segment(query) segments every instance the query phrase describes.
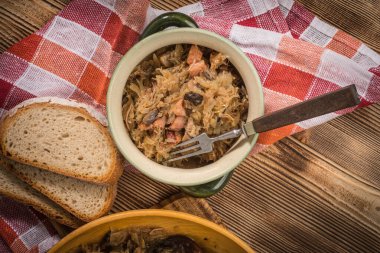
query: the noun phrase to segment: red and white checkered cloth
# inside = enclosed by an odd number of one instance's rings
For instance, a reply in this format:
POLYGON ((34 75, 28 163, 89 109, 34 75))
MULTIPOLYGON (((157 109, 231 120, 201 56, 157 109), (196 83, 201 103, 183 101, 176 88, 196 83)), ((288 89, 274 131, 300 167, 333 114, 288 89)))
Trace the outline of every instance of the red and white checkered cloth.
POLYGON ((45 252, 57 243, 60 239, 57 233, 47 217, 39 213, 33 209, 25 206, 8 198, 0 197, 0 253, 13 252, 45 252))
MULTIPOLYGON (((229 1, 206 0, 177 9, 178 11, 191 15, 197 22, 200 28, 212 31, 228 38, 240 47, 252 61, 257 69, 263 84, 266 113, 273 111, 350 84, 356 84, 361 100, 359 107, 380 101, 380 56, 356 39, 317 18, 303 7, 291 0, 243 0, 229 1)), ((105 114, 106 92, 112 72, 120 59, 136 41, 144 26, 163 11, 150 8, 148 1, 126 0, 74 0, 58 15, 40 30, 16 44, 0 56, 0 116, 19 103, 30 98, 45 96, 52 96, 74 99, 88 104, 105 114)), ((2 205, 0 212, 0 226, 6 223, 10 229, 6 230, 1 227, 0 234, 11 249, 15 252, 42 252, 58 238, 44 219, 22 205, 2 205), (18 224, 24 224, 21 230, 18 224), (34 237, 30 239, 31 230, 34 237)), ((330 114, 281 128, 261 135, 252 153, 257 152, 278 140, 286 136, 325 122, 354 109, 350 109, 330 114)), ((0 249, 6 247, 0 242, 0 249)))

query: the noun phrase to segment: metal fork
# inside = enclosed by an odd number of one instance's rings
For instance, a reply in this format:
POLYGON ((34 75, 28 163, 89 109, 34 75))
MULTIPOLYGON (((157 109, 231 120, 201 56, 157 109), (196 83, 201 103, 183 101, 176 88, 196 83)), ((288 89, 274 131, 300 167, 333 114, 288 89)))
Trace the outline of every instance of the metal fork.
POLYGON ((357 105, 361 102, 355 86, 353 84, 340 89, 296 104, 283 109, 258 118, 250 122, 244 123, 242 124, 240 129, 236 129, 215 137, 209 137, 205 132, 191 139, 174 146, 174 151, 170 153, 172 158, 168 161, 170 162, 195 156, 210 152, 213 150, 213 143, 217 141, 239 137, 243 132, 246 138, 247 137, 255 134, 264 132, 295 123, 336 111, 357 105), (180 156, 174 157, 174 156, 188 151, 193 151, 180 156), (185 147, 182 149, 177 149, 181 147, 185 147))

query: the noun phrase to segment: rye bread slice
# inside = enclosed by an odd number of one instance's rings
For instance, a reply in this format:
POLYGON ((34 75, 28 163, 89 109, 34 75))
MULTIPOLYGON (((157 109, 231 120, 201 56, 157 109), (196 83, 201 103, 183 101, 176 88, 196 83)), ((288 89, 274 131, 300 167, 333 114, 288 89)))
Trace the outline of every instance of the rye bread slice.
POLYGON ((70 106, 48 102, 41 103, 33 103, 17 109, 15 112, 5 117, 0 126, 0 139, 1 151, 3 155, 15 161, 60 174, 99 184, 111 184, 115 183, 122 173, 122 169, 119 155, 106 127, 101 124, 83 108, 70 106))
POLYGON ((48 198, 35 190, 27 184, 20 180, 11 173, 4 169, 4 164, 0 164, 0 194, 25 204, 31 206, 35 209, 44 214, 48 217, 62 224, 75 228, 80 226, 84 223, 80 220, 68 212, 48 198))
POLYGON ((48 171, 36 168, 32 166, 23 164, 17 162, 0 156, 0 157, 7 166, 7 167, 13 174, 36 190, 40 192, 71 213, 81 220, 89 222, 107 214, 111 208, 115 198, 117 189, 116 184, 108 185, 99 185, 76 179, 48 171))

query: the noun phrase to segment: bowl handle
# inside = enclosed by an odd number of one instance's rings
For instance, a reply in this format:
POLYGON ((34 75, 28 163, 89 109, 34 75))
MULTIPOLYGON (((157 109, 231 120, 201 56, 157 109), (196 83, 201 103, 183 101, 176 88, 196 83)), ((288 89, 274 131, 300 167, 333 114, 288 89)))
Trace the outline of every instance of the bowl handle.
MULTIPOLYGON (((177 12, 169 12, 160 15, 150 22, 138 39, 141 40, 153 34, 163 30, 169 27, 182 27, 199 28, 196 22, 189 16, 185 14, 177 12)), ((217 193, 225 187, 233 173, 231 172, 226 174, 222 177, 210 182, 200 185, 181 187, 180 188, 183 192, 194 197, 209 197, 217 193)))
POLYGON ((150 22, 139 37, 139 41, 155 33, 163 30, 169 27, 183 27, 198 28, 198 26, 196 22, 189 16, 185 14, 177 12, 169 12, 160 15, 150 22))

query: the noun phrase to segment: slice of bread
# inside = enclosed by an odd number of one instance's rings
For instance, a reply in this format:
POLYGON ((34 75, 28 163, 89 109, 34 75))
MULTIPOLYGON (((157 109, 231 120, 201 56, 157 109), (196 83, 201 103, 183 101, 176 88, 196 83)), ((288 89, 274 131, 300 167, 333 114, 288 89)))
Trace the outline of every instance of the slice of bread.
POLYGON ((0 156, 0 157, 7 166, 8 169, 20 179, 55 202, 68 211, 80 219, 88 222, 107 214, 111 208, 116 195, 117 188, 116 184, 108 185, 100 185, 78 180, 73 178, 54 173, 49 171, 43 170, 13 161, 0 156))
POLYGON ((13 160, 64 175, 99 184, 110 184, 116 182, 122 172, 122 168, 118 152, 111 138, 107 129, 94 118, 83 108, 75 107, 47 102, 42 103, 33 103, 20 108, 15 112, 5 117, 0 127, 0 142, 2 154, 13 160))
POLYGON ((4 165, 0 163, 0 194, 18 201, 31 206, 35 209, 44 214, 50 218, 60 223, 74 228, 78 227, 84 223, 78 219, 74 216, 52 201, 45 196, 35 190, 27 184, 22 181, 18 179, 11 173, 4 169, 4 165))

